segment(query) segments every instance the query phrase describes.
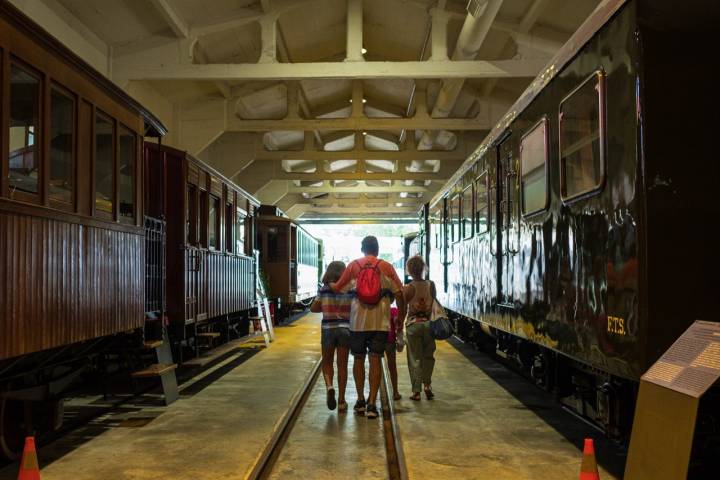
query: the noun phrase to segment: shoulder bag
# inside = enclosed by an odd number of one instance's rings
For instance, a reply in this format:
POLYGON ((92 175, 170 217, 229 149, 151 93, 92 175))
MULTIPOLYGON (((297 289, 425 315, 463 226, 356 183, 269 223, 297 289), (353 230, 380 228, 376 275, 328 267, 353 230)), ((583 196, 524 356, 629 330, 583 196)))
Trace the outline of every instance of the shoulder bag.
MULTIPOLYGON (((444 340, 449 338, 453 333, 453 326, 445 310, 434 295, 429 323, 430 333, 433 338, 437 340, 444 340)), ((434 288, 434 284, 432 281, 431 284, 434 288)))

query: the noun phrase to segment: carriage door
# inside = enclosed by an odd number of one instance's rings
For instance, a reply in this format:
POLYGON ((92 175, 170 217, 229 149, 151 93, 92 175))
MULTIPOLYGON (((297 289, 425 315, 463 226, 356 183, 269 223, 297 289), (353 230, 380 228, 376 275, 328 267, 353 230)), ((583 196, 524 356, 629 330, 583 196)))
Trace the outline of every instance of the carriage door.
POLYGON ((496 179, 498 183, 497 196, 499 205, 498 212, 499 216, 497 224, 498 234, 497 251, 498 269, 498 303, 511 305, 514 301, 514 279, 515 265, 519 242, 518 208, 519 202, 519 192, 516 159, 513 153, 509 135, 497 148, 497 175, 496 179))

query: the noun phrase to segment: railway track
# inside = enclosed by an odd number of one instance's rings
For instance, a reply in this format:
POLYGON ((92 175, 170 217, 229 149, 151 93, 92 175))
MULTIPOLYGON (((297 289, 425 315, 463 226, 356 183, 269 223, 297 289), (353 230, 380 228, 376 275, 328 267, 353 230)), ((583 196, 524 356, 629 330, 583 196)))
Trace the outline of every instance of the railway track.
MULTIPOLYGON (((321 373, 321 360, 318 360, 302 386, 291 400, 289 409, 276 425, 272 436, 258 456, 251 470, 245 475, 245 480, 265 480, 270 479, 288 441, 292 436, 294 428, 315 388, 321 373)), ((383 359, 382 376, 380 390, 380 396, 382 415, 378 420, 382 423, 383 429, 388 478, 392 480, 406 480, 408 477, 399 429, 396 421, 394 406, 388 387, 390 383, 388 371, 383 359)), ((350 377, 348 386, 351 387, 352 379, 350 377)), ((351 409, 346 415, 353 415, 351 409)))

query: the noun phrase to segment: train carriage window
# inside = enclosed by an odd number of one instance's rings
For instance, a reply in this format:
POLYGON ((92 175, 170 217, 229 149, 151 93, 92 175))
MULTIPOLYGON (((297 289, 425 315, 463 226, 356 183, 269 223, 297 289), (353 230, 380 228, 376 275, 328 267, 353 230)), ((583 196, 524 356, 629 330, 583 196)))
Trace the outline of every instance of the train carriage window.
POLYGON ((50 164, 49 197, 53 201, 69 205, 73 204, 74 176, 74 147, 75 125, 75 102, 73 98, 54 87, 51 91, 50 108, 50 164))
POLYGON ((39 193, 40 165, 39 151, 36 137, 39 131, 41 81, 39 77, 12 63, 10 70, 9 107, 9 182, 11 197, 16 192, 23 192, 35 195, 39 193))
POLYGON ((245 229, 246 213, 242 210, 238 208, 236 211, 235 235, 236 249, 236 254, 245 254, 245 229))
POLYGON ((520 149, 521 176, 522 210, 523 215, 529 215, 547 209, 548 198, 547 177, 547 162, 548 152, 547 147, 548 121, 544 118, 536 124, 522 137, 520 149))
POLYGON ((487 171, 484 171, 475 181, 475 230, 476 234, 482 234, 488 232, 488 211, 489 207, 488 194, 488 178, 487 171))
POLYGON ((433 244, 432 248, 437 248, 439 249, 442 245, 442 202, 440 202, 434 207, 430 217, 431 240, 433 244))
POLYGON ((461 207, 462 210, 460 219, 461 223, 461 228, 462 238, 470 238, 473 234, 473 194, 472 185, 468 185, 462 192, 461 207))
POLYGON ((197 231, 198 219, 197 196, 197 190, 195 185, 188 184, 187 189, 187 196, 186 203, 187 201, 186 222, 186 231, 187 243, 191 245, 197 245, 197 231))
POLYGON ((460 217, 461 213, 460 208, 460 196, 461 195, 457 194, 451 199, 450 203, 449 212, 450 230, 449 234, 451 242, 456 242, 460 240, 460 217))
POLYGON ((219 213, 220 203, 219 198, 213 195, 210 195, 210 200, 208 220, 207 226, 208 230, 208 248, 218 249, 219 231, 219 213))
POLYGON ((200 239, 199 237, 199 242, 201 246, 208 247, 208 193, 204 190, 200 190, 199 199, 199 216, 198 220, 200 239))
POLYGON ((118 161, 118 172, 119 216, 122 223, 135 224, 135 168, 137 148, 136 141, 136 135, 126 127, 120 126, 119 130, 118 161))
MULTIPOLYGON (((234 216, 233 214, 234 208, 232 203, 226 203, 224 219, 225 221, 225 250, 230 253, 233 253, 234 244, 233 239, 233 232, 234 234, 233 223, 234 216)), ((232 195, 232 193, 228 191, 228 195, 232 195)))
POLYGON ((112 120, 98 112, 95 117, 94 145, 95 163, 95 206, 96 212, 101 212, 108 215, 112 215, 113 211, 114 182, 115 178, 113 166, 113 144, 114 128, 112 120))
POLYGON ((603 183, 605 174, 604 157, 605 126, 603 117, 604 103, 604 74, 597 72, 563 100, 560 106, 560 147, 561 193, 562 199, 570 199, 597 191, 603 183))

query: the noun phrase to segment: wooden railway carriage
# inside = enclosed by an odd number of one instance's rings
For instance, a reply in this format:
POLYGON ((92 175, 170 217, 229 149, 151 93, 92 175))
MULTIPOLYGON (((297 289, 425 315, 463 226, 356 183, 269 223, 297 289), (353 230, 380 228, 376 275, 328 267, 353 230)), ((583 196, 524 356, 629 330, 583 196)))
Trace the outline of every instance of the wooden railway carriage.
POLYGON ((165 219, 167 224, 166 255, 167 283, 167 313, 171 328, 171 338, 177 345, 198 346, 198 334, 229 333, 229 329, 240 329, 239 321, 247 316, 255 301, 256 267, 254 256, 254 217, 259 204, 252 196, 210 167, 186 153, 172 148, 145 143, 147 185, 146 194, 146 210, 148 216, 165 219))
POLYGON ((716 161, 719 97, 711 59, 720 20, 720 3, 691 1, 606 0, 564 47, 441 192, 428 204, 430 273, 439 288, 440 300, 461 318, 480 322, 459 323, 461 333, 471 338, 484 330, 495 335, 497 352, 519 361, 538 383, 557 392, 564 402, 604 427, 610 435, 629 433, 637 379, 694 319, 718 320, 717 275, 720 266, 714 222, 720 212, 715 196, 720 180, 720 164, 716 161))
POLYGON ((160 122, 119 89, 6 2, 1 1, 0 12, 0 301, 0 456, 11 456, 21 448, 21 429, 32 429, 39 420, 27 414, 37 409, 50 414, 50 424, 57 424, 61 413, 59 393, 83 368, 79 361, 111 335, 144 327, 144 236, 141 157, 143 136, 159 136, 166 132, 160 122))
POLYGON ((269 283, 270 297, 280 299, 282 311, 281 315, 286 316, 295 305, 306 305, 317 294, 319 274, 322 269, 321 242, 313 237, 298 224, 285 216, 276 206, 264 205, 260 207, 258 221, 258 247, 261 253, 261 268, 269 283))

